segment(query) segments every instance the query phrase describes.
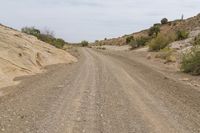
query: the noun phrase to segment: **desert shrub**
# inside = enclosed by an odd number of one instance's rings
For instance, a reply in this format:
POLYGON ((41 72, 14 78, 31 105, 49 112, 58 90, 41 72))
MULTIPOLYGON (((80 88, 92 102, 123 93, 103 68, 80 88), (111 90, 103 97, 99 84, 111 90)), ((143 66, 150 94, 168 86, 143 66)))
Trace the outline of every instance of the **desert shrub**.
POLYGON ((160 25, 154 25, 154 26, 150 28, 148 33, 150 37, 151 36, 157 36, 160 31, 160 25))
POLYGON ((144 46, 145 46, 147 42, 151 40, 151 37, 139 37, 141 38, 137 38, 136 41, 139 47, 144 46))
POLYGON ((152 38, 148 37, 138 37, 140 38, 133 39, 129 44, 131 47, 131 49, 133 49, 144 46, 148 43, 147 42, 152 38))
POLYGON ((47 43, 52 44, 54 40, 54 38, 44 34, 40 34, 38 37, 38 39, 42 41, 47 43))
POLYGON ((149 50, 152 51, 158 51, 164 48, 170 43, 174 41, 174 36, 161 34, 158 34, 158 36, 150 41, 149 44, 149 50))
POLYGON ((200 47, 200 34, 194 38, 193 44, 194 46, 199 45, 200 47))
POLYGON ((134 38, 133 36, 129 36, 127 37, 126 38, 126 44, 128 44, 135 39, 134 38))
POLYGON ((157 58, 166 59, 167 59, 167 57, 171 55, 173 51, 173 50, 168 47, 163 49, 158 53, 157 53, 155 57, 157 58))
POLYGON ((185 30, 179 30, 176 32, 177 38, 177 40, 183 40, 188 38, 189 34, 189 32, 185 30))
POLYGON ((138 45, 135 39, 133 39, 133 41, 132 39, 130 43, 129 41, 129 45, 131 46, 131 49, 134 49, 138 47, 138 45))
POLYGON ((62 39, 54 39, 53 45, 58 48, 63 48, 64 44, 65 46, 65 41, 62 39))
POLYGON ((161 24, 160 23, 156 23, 152 26, 159 26, 160 28, 161 24))
POLYGON ((159 58, 166 60, 165 64, 166 63, 171 62, 175 62, 176 61, 176 57, 177 56, 173 55, 174 50, 173 50, 168 47, 167 47, 163 49, 157 54, 156 55, 156 56, 154 57, 159 58))
POLYGON ((183 72, 190 73, 194 75, 200 75, 200 47, 195 47, 190 50, 192 51, 187 52, 183 55, 181 65, 181 69, 183 72))
POLYGON ((97 47, 97 49, 103 50, 107 50, 106 49, 105 47, 97 47))
POLYGON ((63 47, 66 43, 63 39, 57 38, 55 38, 52 31, 48 30, 47 30, 43 33, 39 32, 41 31, 33 27, 25 27, 21 29, 22 32, 27 34, 35 36, 40 40, 44 42, 48 43, 58 48, 63 48, 63 47))
POLYGON ((163 18, 161 21, 161 24, 167 24, 168 23, 168 19, 167 18, 163 18))
POLYGON ((40 30, 39 30, 34 27, 25 27, 20 30, 24 33, 38 37, 40 34, 40 30))
POLYGON ((81 42, 81 46, 83 47, 87 47, 89 45, 88 41, 85 41, 85 40, 81 42))
POLYGON ((50 44, 56 47, 57 48, 63 48, 63 47, 66 43, 63 39, 59 39, 58 37, 58 39, 48 35, 43 34, 39 34, 41 35, 37 38, 40 40, 50 44))

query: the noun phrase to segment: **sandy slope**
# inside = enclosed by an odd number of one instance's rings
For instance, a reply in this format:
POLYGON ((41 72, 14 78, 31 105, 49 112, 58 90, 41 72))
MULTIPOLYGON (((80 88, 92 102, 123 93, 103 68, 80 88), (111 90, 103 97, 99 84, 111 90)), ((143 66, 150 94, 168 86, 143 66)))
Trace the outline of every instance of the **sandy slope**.
POLYGON ((2 25, 0 25, 0 87, 4 87, 9 85, 13 85, 13 78, 17 76, 33 74, 40 72, 41 72, 41 68, 44 66, 49 65, 60 63, 69 63, 77 60, 76 59, 68 53, 62 50, 57 49, 54 47, 46 43, 40 41, 36 38, 32 36, 27 35, 15 30, 9 28, 2 25))

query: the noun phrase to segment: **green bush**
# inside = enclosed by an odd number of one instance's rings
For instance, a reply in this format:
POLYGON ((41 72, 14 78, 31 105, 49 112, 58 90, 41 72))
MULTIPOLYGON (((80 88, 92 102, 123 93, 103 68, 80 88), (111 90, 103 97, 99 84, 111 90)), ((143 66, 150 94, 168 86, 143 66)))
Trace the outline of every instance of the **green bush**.
POLYGON ((87 42, 89 41, 82 41, 81 44, 82 47, 87 47, 89 43, 87 42))
POLYGON ((183 55, 181 65, 181 69, 183 72, 190 73, 194 75, 200 75, 200 47, 194 47, 191 51, 186 53, 186 54, 183 55))
POLYGON ((167 36, 162 34, 158 34, 158 36, 150 41, 149 44, 149 50, 152 51, 158 51, 164 48, 170 43, 174 40, 173 39, 171 36, 167 36))
POLYGON ((199 45, 200 47, 200 33, 198 36, 194 38, 193 45, 195 46, 199 45))
POLYGON ((41 30, 36 29, 33 27, 25 27, 21 29, 22 32, 27 34, 35 36, 40 40, 44 42, 48 43, 58 48, 63 48, 63 47, 66 43, 63 39, 57 38, 54 37, 52 33, 51 35, 51 32, 47 31, 45 34, 41 34, 40 31, 41 30))
POLYGON ((100 47, 102 46, 98 47, 95 49, 106 50, 106 48, 104 47, 100 47))
POLYGON ((189 32, 185 30, 179 30, 176 32, 177 38, 177 40, 183 40, 188 38, 189 34, 189 32))
POLYGON ((168 23, 168 19, 167 18, 163 18, 161 21, 161 24, 167 24, 168 23))
POLYGON ((160 31, 160 25, 157 24, 155 25, 149 29, 149 33, 148 31, 149 36, 157 36, 160 31))
POLYGON ((176 56, 173 54, 174 50, 173 50, 168 47, 165 48, 161 50, 160 51, 159 53, 158 51, 158 55, 157 53, 155 57, 157 58, 160 58, 165 60, 165 63, 172 62, 176 62, 176 56))
POLYGON ((151 40, 151 38, 149 37, 139 37, 141 38, 137 38, 136 41, 139 47, 144 46, 145 46, 147 42, 151 40))
POLYGON ((131 49, 134 49, 138 47, 138 45, 135 39, 133 41, 132 39, 130 43, 129 41, 129 45, 131 46, 131 49))
POLYGON ((25 27, 20 30, 24 33, 38 37, 40 34, 40 30, 39 30, 34 27, 25 27))
POLYGON ((38 37, 38 39, 44 42, 51 44, 53 44, 54 40, 56 39, 45 34, 40 34, 38 37))
POLYGON ((156 23, 152 26, 154 27, 156 26, 160 27, 162 25, 160 23, 156 23))
POLYGON ((131 47, 131 49, 134 49, 140 47, 145 46, 147 42, 152 38, 148 37, 138 37, 140 38, 133 39, 129 44, 131 47))
POLYGON ((53 45, 58 48, 63 48, 64 44, 65 46, 65 41, 62 39, 54 39, 53 45))
POLYGON ((133 36, 128 36, 126 39, 126 44, 128 44, 135 39, 134 38, 133 36))
POLYGON ((59 49, 63 48, 63 46, 67 43, 62 39, 61 39, 57 38, 59 39, 43 34, 39 34, 41 35, 37 38, 40 40, 50 44, 56 47, 57 48, 61 48, 59 49))

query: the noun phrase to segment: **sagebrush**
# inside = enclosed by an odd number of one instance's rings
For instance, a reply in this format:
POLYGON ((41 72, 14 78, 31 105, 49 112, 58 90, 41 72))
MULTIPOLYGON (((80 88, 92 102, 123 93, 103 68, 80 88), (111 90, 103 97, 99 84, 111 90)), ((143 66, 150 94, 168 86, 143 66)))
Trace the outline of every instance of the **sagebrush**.
POLYGON ((156 24, 150 28, 148 32, 149 36, 157 36, 160 31, 160 24, 156 24))
POLYGON ((89 44, 89 42, 84 40, 84 41, 81 42, 81 46, 83 47, 87 47, 89 44))
POLYGON ((33 27, 25 27, 21 29, 22 32, 27 34, 32 35, 36 37, 40 40, 44 42, 48 43, 56 47, 61 49, 66 43, 63 39, 59 38, 55 38, 52 32, 46 31, 46 33, 41 33, 40 30, 33 27))
POLYGON ((158 36, 150 41, 149 44, 149 50, 152 51, 161 51, 159 50, 166 48, 164 47, 168 46, 168 44, 174 41, 176 37, 175 36, 172 32, 171 34, 158 34, 158 36))
POLYGON ((184 54, 183 55, 181 65, 181 69, 183 72, 190 73, 194 75, 200 75, 200 47, 198 46, 197 46, 193 48, 188 52, 187 52, 184 54))
POLYGON ((129 42, 130 47, 131 45, 131 49, 133 49, 141 47, 146 45, 148 41, 149 42, 151 39, 151 37, 146 37, 140 36, 142 37, 134 38, 132 39, 131 42, 129 42))
POLYGON ((194 38, 193 45, 196 46, 200 46, 200 34, 194 38))
POLYGON ((189 32, 185 30, 179 30, 176 32, 177 38, 176 40, 183 40, 188 38, 189 34, 189 32))

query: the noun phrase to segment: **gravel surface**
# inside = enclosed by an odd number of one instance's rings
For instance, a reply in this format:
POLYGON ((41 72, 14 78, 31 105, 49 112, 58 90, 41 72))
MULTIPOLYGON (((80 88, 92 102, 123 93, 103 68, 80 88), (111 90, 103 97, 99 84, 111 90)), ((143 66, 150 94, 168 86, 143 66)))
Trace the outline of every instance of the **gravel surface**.
POLYGON ((80 51, 80 58, 78 63, 68 65, 62 64, 48 67, 48 72, 32 76, 21 77, 15 80, 20 80, 21 84, 3 89, 4 96, 0 97, 0 132, 4 133, 200 133, 200 92, 196 89, 177 80, 175 78, 167 77, 165 73, 158 71, 150 66, 142 63, 133 57, 129 58, 125 55, 113 52, 100 52, 92 49, 82 48, 80 51))

